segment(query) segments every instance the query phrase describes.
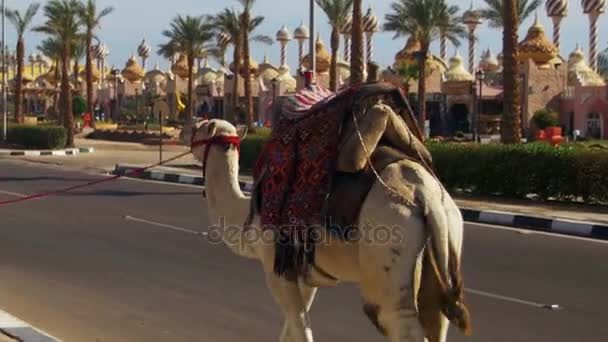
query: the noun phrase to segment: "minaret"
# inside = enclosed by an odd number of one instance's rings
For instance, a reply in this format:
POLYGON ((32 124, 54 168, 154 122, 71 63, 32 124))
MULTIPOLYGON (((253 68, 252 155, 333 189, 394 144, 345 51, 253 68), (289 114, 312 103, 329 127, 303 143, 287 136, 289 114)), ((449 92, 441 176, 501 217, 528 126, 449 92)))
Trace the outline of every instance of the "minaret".
POLYGON ((151 49, 144 38, 140 44, 138 48, 138 54, 139 56, 142 60, 142 68, 145 72, 146 70, 146 62, 149 57, 150 57, 150 53, 151 49))
POLYGON ((567 16, 568 12, 569 4, 569 0, 546 0, 546 6, 547 15, 552 18, 553 24, 553 44, 557 47, 559 52, 560 46, 560 29, 563 18, 567 16))
POLYGON ((302 22, 300 26, 296 29, 294 33, 294 37, 298 42, 299 49, 298 60, 298 67, 302 66, 302 62, 304 55, 304 45, 305 43, 310 37, 309 29, 302 22))
POLYGON ((606 0, 582 0, 582 5, 584 13, 588 15, 590 20, 589 41, 589 64, 591 68, 595 71, 597 71, 597 54, 598 32, 597 24, 599 16, 604 13, 606 4, 606 0))
POLYGON ((463 15, 463 22, 468 28, 468 41, 469 47, 468 64, 468 68, 470 73, 474 73, 475 71, 476 46, 475 45, 476 40, 475 33, 476 29, 482 22, 481 16, 480 12, 474 9, 473 5, 473 1, 471 1, 470 9, 466 11, 463 15))
POLYGON ((344 40, 344 58, 345 62, 350 63, 351 49, 352 22, 352 16, 350 15, 345 18, 345 19, 344 23, 340 30, 340 32, 343 36, 344 40))
POLYGON ((28 59, 30 64, 31 72, 33 78, 34 76, 35 70, 36 58, 36 57, 33 53, 32 55, 30 55, 28 59))
POLYGON ((362 25, 363 27, 363 32, 365 33, 367 50, 365 56, 366 57, 365 62, 365 68, 367 68, 367 65, 373 61, 373 35, 379 31, 379 22, 377 16, 375 15, 370 7, 367 12, 363 19, 362 25))
POLYGON ((283 66, 287 66, 287 46, 288 44, 292 39, 291 35, 289 31, 285 25, 283 25, 283 27, 277 32, 276 36, 276 40, 280 43, 281 47, 281 62, 280 66, 283 67, 283 66))

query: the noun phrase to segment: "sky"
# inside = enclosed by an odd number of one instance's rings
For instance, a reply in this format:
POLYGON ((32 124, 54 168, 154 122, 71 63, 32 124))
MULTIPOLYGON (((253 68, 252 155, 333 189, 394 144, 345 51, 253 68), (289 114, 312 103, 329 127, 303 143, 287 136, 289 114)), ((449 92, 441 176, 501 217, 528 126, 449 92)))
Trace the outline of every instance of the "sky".
MULTIPOLYGON (((114 6, 116 11, 103 20, 98 36, 110 49, 109 64, 122 68, 132 53, 136 53, 137 47, 144 37, 155 52, 163 39, 160 32, 168 27, 170 20, 178 14, 215 14, 226 7, 241 8, 237 0, 97 0, 98 6, 114 6)), ((257 0, 253 14, 265 16, 266 20, 257 33, 274 37, 283 24, 293 31, 303 21, 308 24, 308 0, 257 0)), ((578 42, 588 53, 588 18, 582 13, 580 1, 570 0, 570 15, 562 22, 562 55, 567 56, 573 50, 578 42)), ((404 39, 393 40, 391 33, 380 32, 375 37, 375 59, 385 66, 393 63, 395 53, 404 46, 404 39)), ((502 42, 502 34, 500 30, 488 28, 487 24, 482 24, 478 30, 478 59, 482 49, 490 48, 496 53, 500 50, 502 42)), ((266 53, 273 64, 279 64, 280 46, 276 43, 271 46, 256 44, 252 45, 252 55, 260 63, 266 53)), ((392 0, 364 0, 364 8, 372 7, 382 22, 392 0)), ((599 52, 608 47, 608 12, 599 18, 599 52)), ((317 12, 317 26, 323 40, 328 46, 329 40, 330 28, 320 8, 317 12)), ((43 35, 39 33, 28 32, 26 36, 26 48, 28 55, 34 52, 43 35)), ((551 39, 552 25, 542 5, 539 11, 539 17, 545 28, 548 38, 551 39)), ((5 0, 8 8, 23 10, 34 0, 5 0)), ((289 62, 294 71, 297 58, 297 44, 294 40, 289 46, 288 51, 289 62)), ((12 47, 16 42, 14 28, 7 21, 7 43, 12 47)), ((157 62, 164 68, 170 64, 154 53, 147 65, 152 68, 157 62)), ((452 4, 458 5, 463 12, 471 6, 471 0, 447 0, 452 4)), ((534 19, 530 18, 520 27, 520 40, 524 37, 534 19)), ((41 10, 34 20, 36 25, 41 24, 44 19, 41 10)), ((463 57, 467 53, 466 41, 458 49, 463 57)), ((474 0, 479 8, 484 5, 483 0, 474 0)), ((449 56, 453 55, 455 48, 450 46, 448 50, 449 56)), ((439 49, 436 42, 432 47, 435 52, 439 49)), ((43 5, 46 0, 38 0, 43 5)))

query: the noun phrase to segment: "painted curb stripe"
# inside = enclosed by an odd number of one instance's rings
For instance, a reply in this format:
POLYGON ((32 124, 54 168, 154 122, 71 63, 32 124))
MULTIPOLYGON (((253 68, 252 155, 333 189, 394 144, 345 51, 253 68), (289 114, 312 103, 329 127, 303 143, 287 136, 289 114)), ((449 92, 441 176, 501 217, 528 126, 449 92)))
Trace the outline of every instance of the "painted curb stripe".
MULTIPOLYGON (((528 229, 545 232, 588 237, 605 240, 608 240, 608 226, 602 225, 595 225, 592 223, 558 219, 549 219, 540 217, 520 215, 506 212, 494 211, 483 211, 466 208, 460 208, 463 219, 465 222, 494 224, 528 229)), ((134 178, 155 180, 159 180, 167 182, 204 186, 205 182, 204 178, 187 174, 167 173, 159 171, 147 171, 134 178)), ((136 167, 116 165, 113 173, 117 175, 124 175, 131 171, 139 169, 136 167)), ((249 192, 253 190, 253 184, 239 180, 239 185, 242 191, 249 192)))
POLYGON ((60 342, 60 340, 49 335, 31 326, 27 323, 1 310, 0 311, 0 334, 5 333, 11 337, 16 338, 20 341, 27 342, 60 342))
POLYGON ((90 153, 94 153, 94 148, 87 147, 83 148, 76 148, 60 150, 42 150, 20 151, 13 151, 1 152, 0 155, 17 156, 39 157, 42 156, 68 156, 66 155, 74 156, 79 154, 90 153))

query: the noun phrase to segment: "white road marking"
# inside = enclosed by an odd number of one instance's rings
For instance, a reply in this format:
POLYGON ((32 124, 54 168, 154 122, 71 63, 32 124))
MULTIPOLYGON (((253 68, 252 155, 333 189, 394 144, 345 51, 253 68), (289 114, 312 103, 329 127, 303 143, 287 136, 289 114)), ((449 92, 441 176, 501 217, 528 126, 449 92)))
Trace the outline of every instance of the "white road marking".
POLYGON ((490 298, 504 301, 519 304, 530 306, 542 309, 553 310, 558 310, 563 308, 557 304, 545 304, 516 298, 492 293, 479 290, 471 289, 468 288, 464 290, 466 292, 477 295, 490 298))
POLYGON ((608 240, 604 240, 568 235, 559 234, 548 232, 538 231, 511 227, 501 226, 490 224, 469 222, 465 222, 465 226, 469 227, 485 229, 490 228, 500 230, 504 230, 516 233, 527 235, 538 235, 549 236, 557 238, 576 240, 587 242, 597 243, 602 244, 608 244, 608 240))
POLYGON ((194 235, 201 235, 206 236, 207 234, 206 232, 202 232, 196 231, 189 229, 168 224, 161 223, 153 221, 135 217, 127 215, 125 215, 124 218, 129 221, 137 222, 146 224, 167 229, 177 231, 194 235))
POLYGON ((27 197, 28 195, 23 194, 19 193, 6 191, 0 190, 0 194, 10 195, 11 196, 23 198, 27 197))

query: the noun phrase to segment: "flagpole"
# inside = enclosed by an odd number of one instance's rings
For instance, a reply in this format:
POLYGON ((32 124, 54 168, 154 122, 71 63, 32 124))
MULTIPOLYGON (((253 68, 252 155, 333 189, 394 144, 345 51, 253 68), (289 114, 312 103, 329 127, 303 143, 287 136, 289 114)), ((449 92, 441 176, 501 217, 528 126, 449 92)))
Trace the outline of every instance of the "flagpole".
POLYGON ((6 141, 7 137, 7 100, 6 77, 7 70, 6 65, 6 53, 5 30, 5 0, 2 0, 1 4, 2 18, 2 80, 2 101, 3 123, 3 141, 6 141))
POLYGON ((311 66, 311 70, 313 74, 313 84, 316 80, 316 39, 315 16, 315 0, 310 0, 310 36, 309 40, 310 46, 311 66))

